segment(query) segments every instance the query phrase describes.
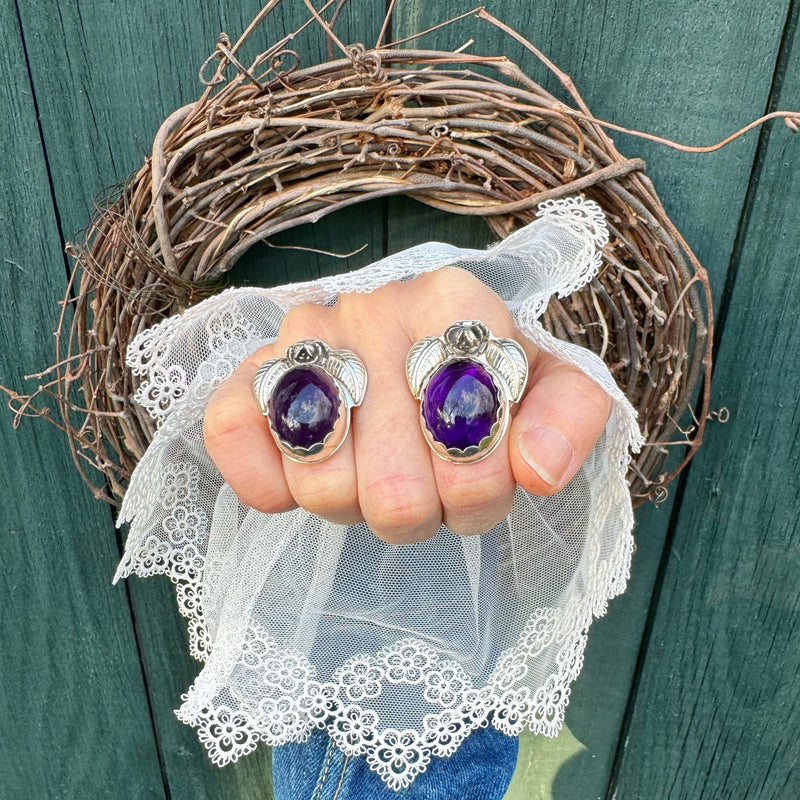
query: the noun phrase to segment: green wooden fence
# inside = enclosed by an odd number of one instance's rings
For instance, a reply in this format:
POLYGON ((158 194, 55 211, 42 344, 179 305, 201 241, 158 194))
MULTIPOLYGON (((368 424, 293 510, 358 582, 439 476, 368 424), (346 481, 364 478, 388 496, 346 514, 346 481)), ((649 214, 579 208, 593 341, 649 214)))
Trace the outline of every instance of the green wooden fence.
MULTIPOLYGON (((509 798, 657 800, 679 798, 794 800, 800 796, 800 635, 798 628, 800 557, 800 282, 795 278, 800 242, 800 142, 779 122, 708 156, 679 153, 620 134, 617 142, 625 154, 643 156, 666 207, 711 274, 717 314, 717 355, 712 405, 731 409, 729 424, 710 424, 705 445, 664 504, 639 512, 631 586, 591 631, 584 672, 575 685, 564 732, 555 740, 525 736, 509 798)), ((94 500, 71 463, 66 440, 53 426, 27 419, 14 431, 11 413, 0 413, 0 450, 4 463, 0 526, 0 798, 162 798, 271 798, 267 748, 221 770, 211 765, 193 733, 171 713, 199 668, 189 657, 170 583, 162 579, 109 584, 121 549, 109 507, 94 500)), ((68 275, 63 245, 88 221, 93 195, 139 166, 163 117, 199 94, 198 70, 222 30, 240 33, 259 8, 258 0, 0 0, 0 176, 0 383, 22 389, 23 376, 53 362, 53 332, 68 275)), ((795 0, 493 0, 488 9, 520 30, 572 76, 595 114, 620 123, 693 143, 712 143, 769 109, 800 108, 800 3, 795 0)), ((479 219, 445 216, 403 198, 343 212, 282 240, 345 252, 369 243, 348 265, 359 266, 382 254, 430 239, 482 246, 488 233, 479 219)), ((275 250, 234 270, 233 282, 279 282, 341 270, 341 261, 288 250, 275 250)), ((474 37, 473 50, 507 53, 544 81, 540 68, 496 30, 471 20, 436 33, 437 47, 456 47, 474 37)), ((396 39, 471 8, 458 0, 399 0, 391 32, 396 39)), ((384 0, 351 0, 336 28, 349 41, 374 42, 384 14, 384 0)), ((306 17, 302 0, 287 0, 266 26, 273 39, 306 17)), ((315 32, 303 53, 322 58, 323 39, 315 32)))

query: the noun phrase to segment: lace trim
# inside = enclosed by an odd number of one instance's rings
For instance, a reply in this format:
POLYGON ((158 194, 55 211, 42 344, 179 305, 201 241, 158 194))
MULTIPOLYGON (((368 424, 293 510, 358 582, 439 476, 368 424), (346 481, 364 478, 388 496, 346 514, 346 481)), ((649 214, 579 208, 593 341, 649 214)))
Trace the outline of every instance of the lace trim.
MULTIPOLYGON (((245 314, 248 295, 273 303, 277 319, 292 305, 310 301, 329 304, 342 291, 371 291, 389 281, 410 278, 452 262, 465 251, 439 244, 399 269, 386 259, 357 272, 274 289, 229 289, 214 298, 139 334, 128 348, 127 360, 133 374, 143 379, 135 396, 157 422, 158 432, 134 473, 117 523, 133 522, 124 555, 114 578, 165 574, 175 583, 179 610, 188 621, 191 654, 206 664, 175 714, 196 729, 214 764, 224 765, 254 750, 260 740, 272 745, 305 740, 314 728, 324 728, 346 753, 362 756, 392 789, 406 788, 434 756, 450 756, 473 729, 490 724, 510 736, 526 729, 554 737, 562 725, 571 685, 581 670, 589 623, 606 612, 608 600, 624 590, 633 551, 633 519, 624 478, 632 449, 637 452, 642 442, 634 412, 596 355, 549 336, 537 320, 552 293, 567 294, 590 280, 601 264, 598 249, 607 243, 608 235, 601 209, 583 198, 568 198, 543 204, 537 216, 550 222, 549 230, 571 230, 569 258, 541 274, 541 284, 516 306, 509 303, 521 332, 545 350, 583 369, 616 401, 608 426, 603 489, 591 504, 587 531, 601 531, 612 509, 621 517, 613 552, 601 553, 596 537, 590 537, 587 587, 580 601, 563 608, 534 608, 515 645, 500 652, 482 686, 476 686, 458 662, 444 658, 420 638, 404 638, 379 651, 354 655, 323 680, 303 652, 282 646, 256 623, 223 638, 208 629, 202 608, 213 566, 207 563, 203 543, 209 540, 211 521, 196 501, 200 492, 220 489, 203 485, 199 463, 213 472, 213 464, 203 450, 182 458, 172 446, 175 441, 201 441, 202 418, 209 396, 251 352, 273 339, 278 330, 257 329, 245 314), (381 696, 402 688, 430 707, 419 729, 398 729, 379 717, 381 696), (192 363, 176 363, 175 337, 189 329, 203 333, 192 363), (551 672, 532 689, 531 665, 546 650, 551 672)), ((547 245, 532 224, 491 248, 536 260, 547 245)))
POLYGON ((126 352, 126 362, 134 376, 146 376, 134 394, 135 401, 149 412, 159 427, 173 410, 183 403, 203 404, 218 385, 223 382, 250 353, 265 342, 252 323, 240 314, 236 300, 232 297, 204 320, 206 355, 214 354, 213 362, 204 361, 191 379, 183 365, 170 363, 171 350, 177 327, 191 321, 194 309, 166 319, 151 328, 141 332, 132 340, 126 352))
POLYGON ((506 735, 517 735, 524 729, 554 737, 561 726, 570 691, 569 685, 580 672, 586 640, 585 632, 576 638, 559 624, 552 609, 542 609, 533 614, 520 638, 519 646, 503 652, 485 687, 477 689, 458 663, 441 658, 437 652, 419 639, 406 638, 374 654, 359 655, 349 659, 335 672, 331 681, 318 681, 315 668, 300 651, 283 648, 261 627, 252 624, 246 631, 235 655, 228 654, 216 671, 239 670, 249 672, 247 684, 259 685, 259 699, 237 696, 204 673, 182 698, 183 704, 175 713, 181 721, 195 727, 214 764, 222 766, 252 751, 261 740, 271 746, 305 741, 313 728, 324 728, 347 755, 364 756, 370 767, 394 790, 407 787, 433 756, 449 757, 472 730, 491 724, 506 735), (402 684, 420 690, 433 711, 424 716, 422 731, 382 726, 378 713, 366 704, 402 684), (527 673, 527 659, 554 643, 561 645, 556 658, 557 668, 536 693, 518 683, 527 673))
POLYGON ((608 598, 625 588, 633 545, 628 539, 619 554, 594 565, 592 603, 583 613, 544 608, 533 611, 515 646, 502 651, 484 686, 477 688, 458 662, 444 659, 420 639, 404 638, 376 653, 355 655, 339 667, 328 681, 319 681, 315 668, 301 651, 281 647, 261 626, 251 623, 238 641, 214 652, 203 616, 200 578, 205 564, 191 542, 200 534, 188 526, 206 524, 205 516, 188 502, 196 480, 196 466, 188 464, 173 464, 164 471, 161 502, 170 513, 161 523, 169 535, 169 543, 150 535, 120 576, 166 574, 176 585, 178 608, 188 622, 191 655, 209 663, 182 699, 177 717, 195 728, 212 761, 221 767, 253 751, 260 741, 273 746, 306 739, 313 728, 325 728, 345 753, 362 756, 394 791, 408 786, 434 756, 450 756, 471 731, 490 724, 507 735, 518 735, 524 728, 553 738, 562 726, 571 684, 581 671, 591 617, 605 614, 608 598), (401 684, 418 687, 432 711, 424 716, 422 731, 382 726, 378 713, 368 705, 401 684), (522 684, 533 659, 550 647, 556 648, 555 669, 535 692, 522 684), (239 674, 235 684, 258 687, 249 698, 233 692, 230 677, 233 670, 248 671, 246 681, 239 674), (606 569, 612 563, 621 567, 615 571, 606 569))
POLYGON ((212 642, 203 617, 201 581, 205 566, 205 557, 196 544, 208 533, 209 525, 207 514, 192 501, 198 491, 199 471, 197 465, 187 462, 173 462, 163 467, 160 474, 161 480, 154 483, 158 488, 153 494, 167 515, 160 521, 166 539, 146 530, 137 535, 132 532, 123 557, 114 578, 114 582, 131 574, 146 577, 165 573, 176 586, 176 595, 179 611, 188 621, 190 655, 204 663, 210 654, 212 642))

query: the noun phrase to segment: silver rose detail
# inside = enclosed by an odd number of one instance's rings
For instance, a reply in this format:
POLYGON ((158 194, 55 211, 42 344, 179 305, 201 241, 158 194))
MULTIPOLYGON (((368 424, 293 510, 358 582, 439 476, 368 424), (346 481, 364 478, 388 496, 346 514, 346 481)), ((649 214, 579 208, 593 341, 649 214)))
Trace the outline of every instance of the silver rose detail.
POLYGON ((465 355, 482 353, 485 348, 486 343, 491 335, 486 325, 477 320, 456 322, 448 328, 444 335, 444 339, 453 351, 465 355))
POLYGON ((319 340, 302 340, 287 348, 286 353, 287 358, 291 361, 298 364, 310 364, 323 361, 329 349, 324 343, 319 340))

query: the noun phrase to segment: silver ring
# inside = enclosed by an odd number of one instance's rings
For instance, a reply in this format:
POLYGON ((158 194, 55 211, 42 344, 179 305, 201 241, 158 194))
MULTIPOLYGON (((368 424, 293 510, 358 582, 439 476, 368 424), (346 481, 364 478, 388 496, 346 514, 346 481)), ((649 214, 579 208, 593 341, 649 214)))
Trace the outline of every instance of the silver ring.
POLYGON ((350 408, 362 404, 367 384, 367 374, 364 364, 356 354, 348 350, 333 350, 321 339, 300 340, 286 349, 286 356, 269 360, 260 366, 255 375, 253 387, 255 397, 261 411, 269 420, 270 429, 278 447, 287 457, 295 461, 306 463, 320 462, 332 456, 345 440, 350 426, 350 408))
POLYGON ((511 403, 518 403, 523 394, 528 374, 528 362, 523 348, 513 339, 495 338, 484 323, 476 319, 452 323, 441 337, 426 337, 415 343, 409 352, 406 362, 406 374, 411 392, 420 402, 420 422, 426 440, 435 453, 445 460, 456 463, 470 463, 479 461, 487 456, 498 446, 509 424, 511 403))

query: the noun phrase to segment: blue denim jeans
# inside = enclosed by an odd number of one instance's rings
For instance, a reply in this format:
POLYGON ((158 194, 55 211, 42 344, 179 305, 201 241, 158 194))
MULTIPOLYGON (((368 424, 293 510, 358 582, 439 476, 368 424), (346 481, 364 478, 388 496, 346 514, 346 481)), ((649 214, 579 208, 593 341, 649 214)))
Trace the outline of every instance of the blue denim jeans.
POLYGON ((504 734, 491 726, 473 731, 450 758, 435 757, 407 788, 396 792, 388 788, 362 757, 345 756, 323 730, 316 729, 307 742, 282 745, 272 749, 272 769, 275 800, 451 800, 500 800, 506 792, 515 770, 518 750, 518 739, 504 734))

